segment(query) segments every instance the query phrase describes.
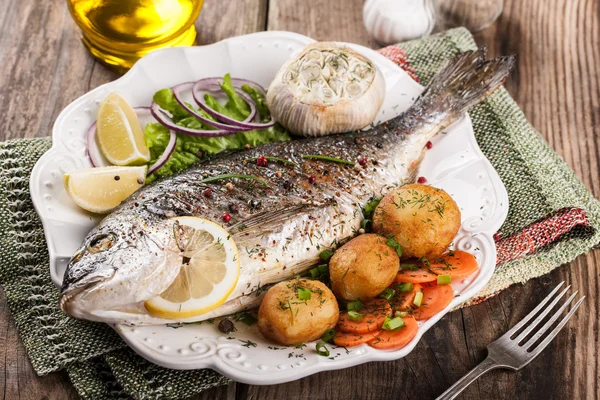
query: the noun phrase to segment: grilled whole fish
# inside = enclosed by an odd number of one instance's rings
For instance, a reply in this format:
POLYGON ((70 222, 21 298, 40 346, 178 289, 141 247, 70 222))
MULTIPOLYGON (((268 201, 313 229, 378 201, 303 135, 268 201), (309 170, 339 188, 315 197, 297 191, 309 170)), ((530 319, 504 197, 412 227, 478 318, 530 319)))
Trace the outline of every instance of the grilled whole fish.
POLYGON ((229 314, 259 304, 261 288, 301 273, 318 262, 320 251, 356 234, 362 218, 361 207, 373 197, 383 195, 395 187, 413 181, 427 141, 462 116, 470 108, 503 83, 514 61, 511 56, 487 60, 482 49, 457 55, 441 69, 413 106, 403 114, 370 130, 337 135, 272 144, 237 153, 219 156, 176 175, 142 188, 101 221, 88 235, 80 248, 70 261, 65 274, 60 301, 61 308, 74 317, 111 323, 150 324, 198 321, 229 314), (144 309, 144 301, 153 298, 167 289, 179 272, 183 255, 176 244, 173 216, 199 216, 221 224, 232 236, 239 250, 241 267, 239 282, 224 304, 202 315, 178 321, 156 318, 144 309), (249 175, 263 179, 267 185, 256 180, 233 178, 207 183, 201 180, 228 174, 249 175), (261 156, 277 157, 294 163, 270 162, 266 168, 250 160, 261 156), (315 155, 360 162, 354 166, 310 157, 315 155), (227 224, 221 219, 225 212, 232 216, 227 224), (208 189, 213 190, 210 198, 202 194, 208 189))

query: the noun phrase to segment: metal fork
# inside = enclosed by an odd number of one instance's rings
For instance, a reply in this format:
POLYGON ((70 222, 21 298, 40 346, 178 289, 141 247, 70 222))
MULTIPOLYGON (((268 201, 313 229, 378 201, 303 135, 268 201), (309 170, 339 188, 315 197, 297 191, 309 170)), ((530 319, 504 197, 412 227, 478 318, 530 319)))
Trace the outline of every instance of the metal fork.
POLYGON ((569 285, 557 295, 556 294, 565 282, 561 282, 540 304, 515 326, 494 342, 487 346, 488 353, 487 358, 463 377, 436 399, 439 400, 452 400, 470 384, 480 376, 490 370, 500 368, 519 370, 525 366, 540 354, 543 350, 558 333, 572 316, 584 300, 585 296, 578 300, 565 316, 554 327, 552 326, 568 307, 578 292, 573 293, 558 309, 538 331, 525 342, 526 337, 541 324, 543 320, 570 288, 569 285), (537 343, 544 334, 548 334, 541 342, 537 343), (541 315, 533 319, 539 311, 541 315), (522 328, 526 329, 516 335, 522 328))

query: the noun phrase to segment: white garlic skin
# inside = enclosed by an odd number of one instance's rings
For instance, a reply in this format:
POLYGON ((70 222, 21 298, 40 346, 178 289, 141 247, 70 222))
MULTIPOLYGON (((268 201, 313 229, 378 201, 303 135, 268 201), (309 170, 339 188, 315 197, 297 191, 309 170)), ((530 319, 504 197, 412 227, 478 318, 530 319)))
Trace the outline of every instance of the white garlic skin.
POLYGON ((347 47, 335 42, 318 42, 309 45, 296 57, 284 64, 276 75, 267 92, 267 103, 273 118, 294 134, 309 137, 315 137, 361 129, 373 122, 383 102, 385 95, 385 82, 381 73, 370 60, 347 47))
POLYGON ((436 19, 432 0, 366 0, 363 9, 363 22, 368 32, 374 37, 376 41, 384 45, 393 44, 404 41, 419 38, 430 34, 435 27, 436 19))

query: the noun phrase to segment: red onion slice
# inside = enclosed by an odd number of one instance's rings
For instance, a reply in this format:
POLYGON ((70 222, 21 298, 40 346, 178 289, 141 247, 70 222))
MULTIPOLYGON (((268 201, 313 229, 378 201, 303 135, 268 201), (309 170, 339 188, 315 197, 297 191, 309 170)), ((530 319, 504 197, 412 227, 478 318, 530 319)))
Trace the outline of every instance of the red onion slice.
MULTIPOLYGON (((254 123, 243 121, 239 121, 217 112, 205 104, 201 92, 217 92, 221 90, 220 83, 223 79, 214 77, 212 78, 205 78, 200 80, 195 83, 192 89, 192 94, 197 105, 210 115, 218 119, 227 124, 246 129, 263 129, 271 127, 276 123, 273 119, 266 123, 254 123)), ((250 96, 240 89, 243 84, 247 84, 255 87, 265 95, 264 88, 254 82, 243 79, 232 78, 232 83, 237 94, 245 100, 251 109, 251 114, 255 111, 258 121, 260 117, 253 99, 250 96)))
MULTIPOLYGON (((171 88, 175 99, 179 104, 183 108, 190 114, 198 120, 216 128, 233 132, 248 131, 254 128, 243 127, 211 120, 203 116, 190 107, 183 101, 182 94, 185 90, 191 90, 195 83, 195 82, 182 83, 171 88)), ((251 107, 250 115, 242 122, 245 123, 252 121, 257 113, 256 107, 251 107)), ((223 114, 215 113, 219 115, 223 114)))
POLYGON ((156 161, 153 165, 148 168, 147 177, 153 173, 162 167, 169 159, 173 153, 176 147, 176 141, 177 137, 174 131, 170 130, 170 139, 163 153, 156 161))
POLYGON ((236 131, 224 130, 199 130, 185 127, 177 125, 167 113, 167 111, 163 110, 157 103, 153 102, 152 103, 150 110, 155 119, 162 125, 171 130, 177 132, 194 136, 209 137, 216 137, 232 135, 236 131))
MULTIPOLYGON (((105 159, 100 150, 97 144, 96 137, 96 122, 94 122, 89 128, 86 135, 87 146, 86 151, 88 157, 93 167, 99 167, 108 163, 105 159)), ((150 107, 134 107, 133 109, 136 113, 139 119, 150 115, 150 107)))

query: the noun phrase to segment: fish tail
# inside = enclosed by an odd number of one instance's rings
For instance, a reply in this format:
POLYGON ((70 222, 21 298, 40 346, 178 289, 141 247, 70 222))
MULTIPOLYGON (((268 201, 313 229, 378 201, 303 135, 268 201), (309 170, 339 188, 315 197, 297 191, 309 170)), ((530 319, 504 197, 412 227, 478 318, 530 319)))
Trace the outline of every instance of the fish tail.
MULTIPOLYGON (((408 112, 410 118, 404 118, 404 121, 411 121, 415 124, 424 123, 434 124, 440 130, 446 127, 466 113, 471 108, 489 95, 503 83, 514 64, 515 56, 507 56, 486 60, 486 47, 462 53, 450 59, 442 66, 408 112)), ((409 130, 413 131, 414 126, 404 126, 409 130)))

